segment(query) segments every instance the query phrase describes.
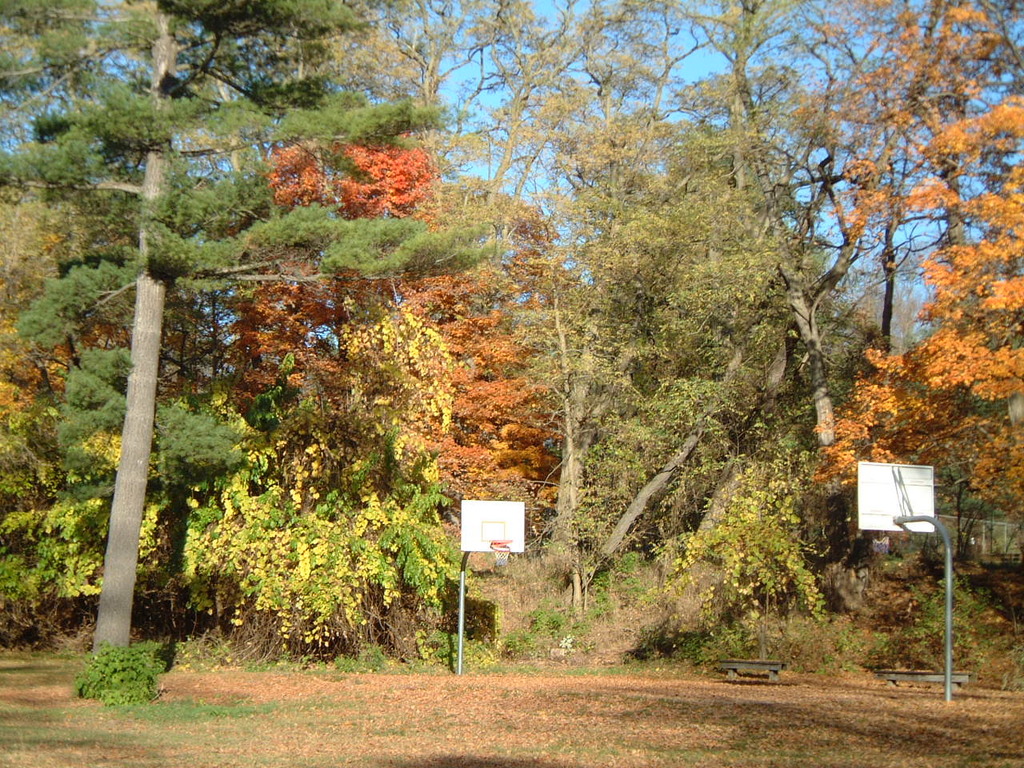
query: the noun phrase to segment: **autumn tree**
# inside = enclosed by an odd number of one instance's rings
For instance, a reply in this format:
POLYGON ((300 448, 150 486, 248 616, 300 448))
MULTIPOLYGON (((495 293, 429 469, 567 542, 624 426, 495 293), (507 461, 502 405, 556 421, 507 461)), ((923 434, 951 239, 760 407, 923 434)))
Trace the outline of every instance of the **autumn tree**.
POLYGON ((124 233, 131 246, 136 305, 132 325, 132 362, 95 643, 127 644, 157 397, 163 314, 167 293, 193 274, 211 275, 265 255, 272 244, 308 244, 312 229, 320 246, 344 240, 346 245, 325 257, 326 268, 371 267, 375 257, 390 253, 385 270, 398 267, 394 249, 411 232, 362 234, 310 209, 300 222, 282 217, 254 229, 252 224, 272 214, 267 194, 253 194, 262 178, 262 149, 274 138, 383 139, 423 123, 423 117, 408 107, 371 108, 364 99, 338 91, 324 66, 324 41, 357 25, 349 8, 316 0, 300 3, 262 2, 248 5, 243 11, 202 0, 168 0, 153 6, 73 0, 61 5, 25 1, 5 6, 4 100, 14 106, 4 117, 22 142, 11 143, 0 164, 5 183, 78 201, 87 195, 102 195, 122 208, 124 233))
POLYGON ((795 461, 790 457, 755 463, 744 469, 737 485, 738 492, 726 502, 730 508, 719 525, 699 529, 687 538, 684 553, 677 559, 672 579, 676 588, 697 585, 710 566, 718 575, 698 585, 702 619, 708 627, 720 627, 723 623, 741 626, 757 639, 759 658, 766 659, 771 651, 769 630, 772 619, 800 610, 820 615, 824 604, 818 582, 811 568, 807 542, 801 534, 800 493, 791 481, 792 476, 806 476, 806 469, 799 466, 806 456, 795 461))
MULTIPOLYGON (((403 418, 403 432, 416 431, 421 445, 437 452, 445 488, 456 497, 548 497, 539 491, 554 483, 551 454, 544 443, 552 439, 541 387, 524 376, 530 352, 516 337, 511 314, 527 312, 539 296, 529 277, 539 251, 548 245, 546 232, 538 216, 524 214, 508 230, 507 255, 461 274, 435 277, 408 277, 394 283, 348 281, 330 286, 298 286, 260 289, 242 310, 239 340, 251 360, 258 354, 264 377, 261 386, 270 387, 276 374, 273 365, 288 349, 296 361, 292 379, 303 377, 307 384, 314 368, 327 366, 315 387, 320 392, 343 390, 343 363, 333 363, 338 347, 336 340, 347 324, 366 323, 366 312, 410 311, 437 334, 437 354, 452 361, 430 388, 449 387, 452 399, 449 424, 425 422, 416 430, 417 419, 403 418), (255 323, 264 330, 261 341, 249 336, 246 330, 259 313, 272 313, 285 299, 290 294, 290 320, 255 323), (298 322, 306 329, 296 336, 280 330, 298 322), (325 316, 333 317, 334 329, 320 324, 325 316), (340 290, 349 292, 346 302, 335 298, 340 290), (311 343, 320 348, 306 356, 311 343)), ((334 155, 340 165, 355 164, 359 175, 339 174, 329 155, 306 145, 277 153, 271 178, 277 203, 287 206, 317 204, 333 206, 346 219, 377 215, 430 221, 466 217, 445 194, 458 196, 458 191, 445 192, 426 153, 420 148, 378 147, 346 147, 334 155)))
MULTIPOLYGON (((498 267, 432 278, 413 274, 366 277, 351 271, 315 280, 296 270, 287 281, 270 275, 232 297, 230 402, 250 427, 246 443, 257 460, 209 493, 193 488, 190 501, 205 524, 190 529, 185 575, 200 606, 208 606, 224 626, 265 627, 264 640, 287 643, 296 652, 354 651, 360 642, 375 642, 402 653, 414 653, 400 630, 417 607, 435 605, 452 559, 438 517, 441 494, 538 496, 552 469, 546 431, 520 410, 533 405, 539 388, 512 374, 524 364, 501 305, 525 307, 523 293, 511 293, 498 267), (291 549, 302 553, 296 573, 292 557, 261 558, 244 548, 225 547, 222 542, 239 537, 279 553, 291 549), (278 517, 269 506, 285 506, 288 525, 268 530, 262 516, 278 517), (332 562, 331 584, 304 562, 332 562), (233 573, 248 573, 242 590, 233 573)), ((322 205, 349 222, 380 215, 416 227, 443 218, 451 224, 460 214, 449 210, 429 156, 417 147, 302 142, 277 149, 269 177, 276 204, 289 211, 322 205)), ((543 238, 525 226, 519 236, 524 245, 543 238)))
MULTIPOLYGON (((1022 180, 1011 158, 1020 146, 1024 114, 1014 86, 995 87, 991 77, 975 78, 991 68, 1002 73, 1007 83, 1016 82, 1015 39, 1005 36, 1005 25, 990 7, 931 5, 928 21, 936 39, 962 56, 958 66, 947 67, 932 87, 937 95, 918 116, 932 136, 923 153, 933 176, 920 182, 907 204, 945 227, 945 237, 923 266, 932 295, 924 316, 932 332, 924 341, 900 356, 874 350, 869 357, 874 369, 858 383, 854 400, 842 421, 841 439, 832 455, 832 470, 848 475, 856 458, 931 463, 996 508, 1013 511, 1022 491, 1019 429, 1021 388, 1020 329, 1020 252, 1013 234, 1020 223, 1015 200, 1022 180)), ((922 28, 907 20, 907 37, 922 28)))
POLYGON ((450 373, 453 396, 451 428, 431 439, 448 491, 456 498, 503 498, 528 500, 531 521, 540 532, 540 523, 554 503, 558 480, 557 459, 552 447, 559 434, 552 422, 551 389, 532 375, 531 367, 539 354, 524 327, 544 311, 543 281, 538 279, 537 264, 545 259, 552 238, 540 214, 519 204, 520 217, 508 216, 507 250, 500 260, 493 260, 462 274, 403 283, 403 302, 438 331, 454 363, 450 373))
MULTIPOLYGON (((667 121, 674 111, 668 95, 679 84, 684 61, 695 50, 678 8, 670 4, 632 5, 600 2, 576 16, 562 16, 561 23, 574 22, 572 36, 578 43, 566 65, 566 75, 541 113, 554 140, 538 156, 558 193, 549 203, 556 221, 564 222, 568 246, 562 263, 553 262, 549 274, 551 344, 558 369, 553 375, 559 395, 563 438, 558 505, 551 534, 557 545, 574 549, 575 529, 587 482, 586 458, 597 443, 603 417, 616 410, 631 356, 628 345, 603 335, 615 321, 592 310, 616 290, 602 261, 606 254, 601 240, 614 238, 623 218, 628 218, 631 196, 642 196, 650 178, 664 168, 673 130, 667 121)), ((618 316, 618 321, 646 323, 645 316, 618 316)), ((641 278, 623 289, 645 293, 648 286, 637 286, 641 278)), ((579 593, 581 562, 573 579, 579 593)))
POLYGON ((5 508, 29 506, 40 489, 40 482, 51 469, 49 459, 39 452, 45 446, 54 447, 43 435, 52 434, 52 427, 42 428, 41 412, 48 404, 48 390, 58 384, 57 371, 53 363, 35 351, 17 332, 16 321, 19 310, 42 292, 45 280, 54 277, 58 255, 62 250, 62 239, 51 230, 53 219, 41 205, 1 205, 0 210, 0 239, 2 251, 0 274, 0 416, 0 460, 3 466, 5 508))

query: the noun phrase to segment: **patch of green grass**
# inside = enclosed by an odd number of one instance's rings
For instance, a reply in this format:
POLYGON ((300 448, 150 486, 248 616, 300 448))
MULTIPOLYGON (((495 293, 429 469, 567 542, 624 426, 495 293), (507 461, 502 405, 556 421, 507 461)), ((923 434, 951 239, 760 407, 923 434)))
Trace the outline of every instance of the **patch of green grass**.
POLYGON ((276 704, 263 704, 257 705, 245 703, 229 704, 214 704, 190 701, 160 702, 154 705, 136 705, 117 707, 120 713, 134 720, 155 725, 172 725, 176 724, 189 725, 215 720, 228 719, 249 718, 253 716, 271 714, 280 708, 276 704))

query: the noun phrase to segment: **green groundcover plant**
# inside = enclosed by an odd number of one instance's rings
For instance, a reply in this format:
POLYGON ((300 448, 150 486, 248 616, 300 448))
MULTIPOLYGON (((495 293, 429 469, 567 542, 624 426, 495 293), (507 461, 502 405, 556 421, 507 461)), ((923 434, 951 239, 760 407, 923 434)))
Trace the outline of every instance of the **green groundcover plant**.
POLYGON ((124 647, 117 647, 106 644, 95 654, 75 680, 75 692, 80 697, 100 700, 105 705, 125 705, 147 703, 157 697, 159 675, 166 671, 167 665, 161 657, 162 646, 154 642, 144 642, 124 647))

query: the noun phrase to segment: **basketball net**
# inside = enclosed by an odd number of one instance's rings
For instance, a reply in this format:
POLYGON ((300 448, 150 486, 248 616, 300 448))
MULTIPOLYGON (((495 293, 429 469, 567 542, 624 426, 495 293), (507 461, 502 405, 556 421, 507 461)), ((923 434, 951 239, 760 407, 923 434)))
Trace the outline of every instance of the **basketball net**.
POLYGON ((508 564, 510 552, 511 540, 494 540, 490 542, 491 549, 495 554, 495 563, 496 567, 502 567, 508 564))

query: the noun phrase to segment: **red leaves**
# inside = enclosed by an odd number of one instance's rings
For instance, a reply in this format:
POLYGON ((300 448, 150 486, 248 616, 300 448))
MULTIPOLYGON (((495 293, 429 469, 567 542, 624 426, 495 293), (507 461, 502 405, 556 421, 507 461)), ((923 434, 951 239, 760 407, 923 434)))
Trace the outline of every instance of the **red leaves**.
POLYGON ((345 151, 345 155, 363 175, 363 180, 351 177, 342 179, 339 186, 342 211, 350 218, 373 218, 381 216, 405 217, 413 215, 430 196, 431 186, 437 177, 437 170, 430 156, 422 149, 404 149, 392 146, 375 147, 350 146, 345 151))
POLYGON ((415 215, 430 196, 438 175, 434 162, 424 150, 420 148, 349 146, 329 152, 312 145, 302 144, 276 149, 272 156, 273 169, 270 176, 275 202, 283 208, 318 204, 336 207, 345 218, 405 217, 415 215))
MULTIPOLYGON (((543 389, 530 381, 524 373, 531 351, 517 339, 506 310, 522 306, 527 290, 505 268, 493 267, 476 272, 403 282, 390 286, 391 295, 352 297, 362 282, 347 280, 343 288, 296 286, 264 287, 242 308, 237 347, 249 366, 244 382, 250 398, 274 385, 278 362, 288 353, 295 361, 293 384, 329 400, 340 410, 347 389, 358 389, 357 381, 380 383, 391 363, 380 359, 380 371, 349 370, 357 361, 345 358, 344 325, 362 320, 349 311, 369 304, 384 312, 410 312, 435 333, 454 364, 435 385, 448 387, 453 394, 451 421, 449 428, 421 429, 431 418, 403 414, 402 430, 428 438, 432 450, 436 451, 446 487, 455 494, 492 497, 533 495, 551 479, 558 462, 550 450, 556 436, 546 425, 548 413, 543 389)), ((329 150, 305 143, 275 150, 270 178, 276 204, 286 207, 318 204, 336 208, 344 218, 407 217, 426 219, 438 176, 436 165, 424 150, 387 146, 351 146, 329 150)), ((521 215, 511 232, 519 250, 515 269, 521 269, 548 240, 539 221, 521 215)), ((535 277, 525 273, 518 276, 526 282, 535 277)))

